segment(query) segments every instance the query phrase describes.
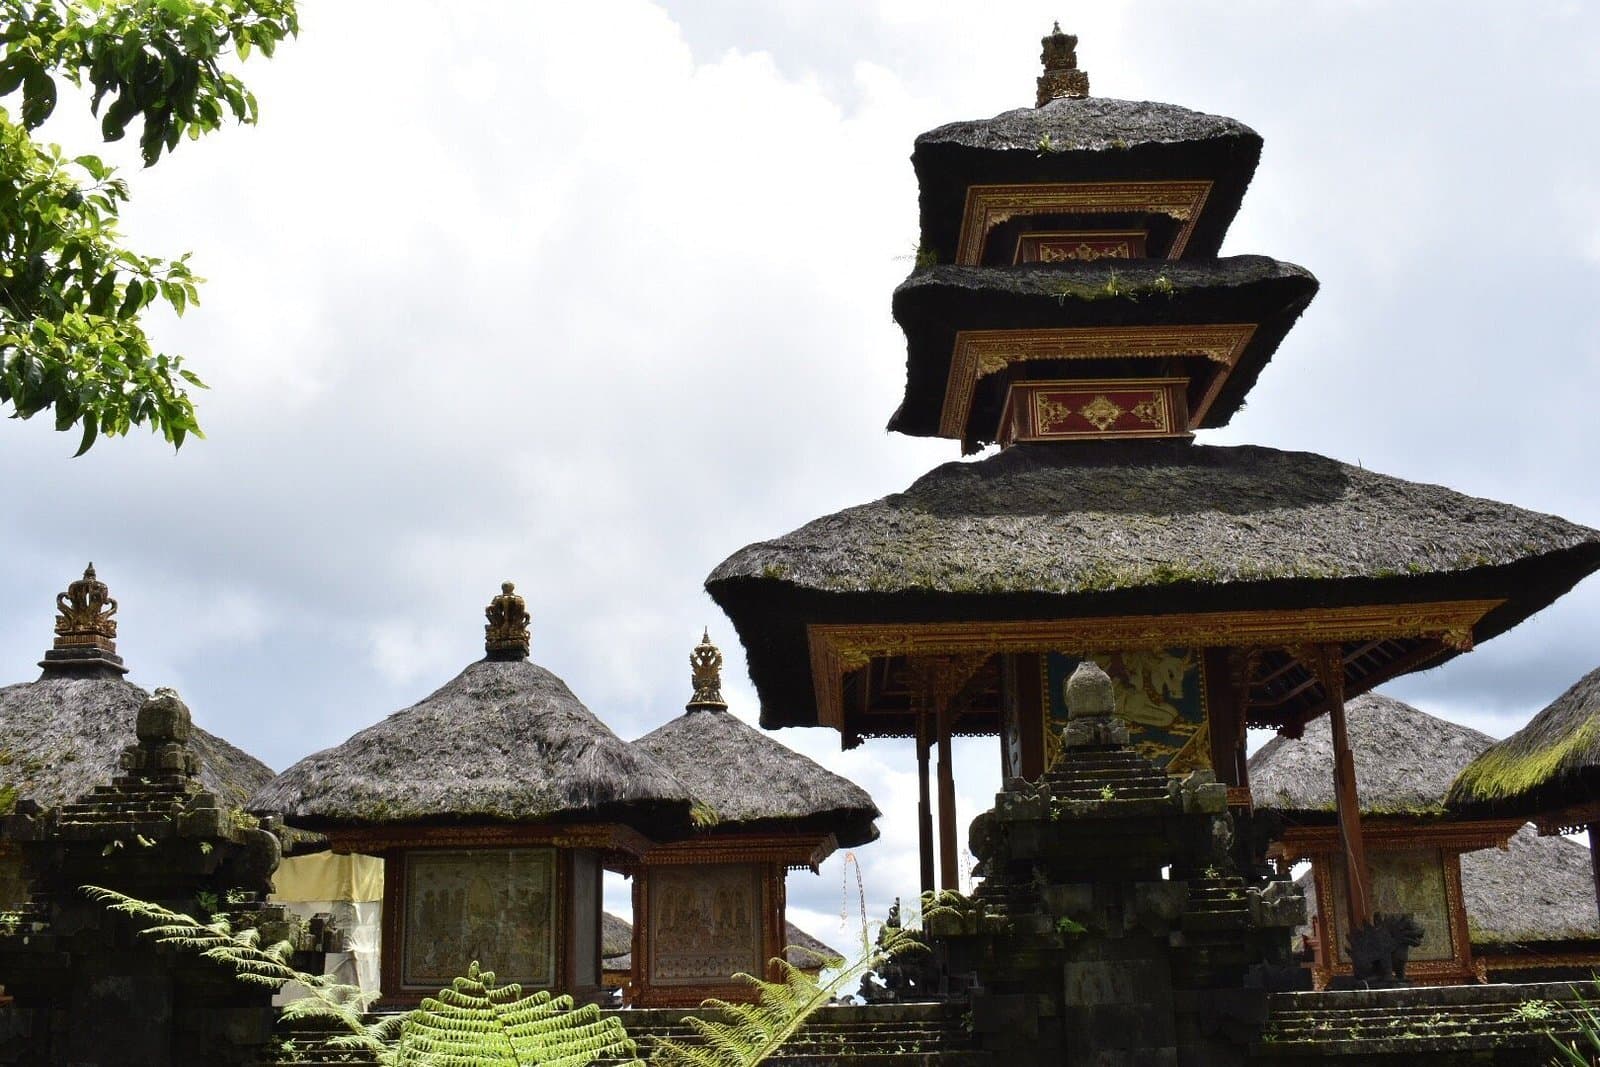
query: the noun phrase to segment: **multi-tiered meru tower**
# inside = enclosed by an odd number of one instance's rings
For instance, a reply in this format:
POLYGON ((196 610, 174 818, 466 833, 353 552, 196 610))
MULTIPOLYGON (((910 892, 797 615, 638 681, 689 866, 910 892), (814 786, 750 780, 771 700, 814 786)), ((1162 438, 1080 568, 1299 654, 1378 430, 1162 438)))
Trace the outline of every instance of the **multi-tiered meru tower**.
MULTIPOLYGON (((1250 811, 1245 728, 1266 726, 1294 736, 1311 717, 1332 713, 1349 898, 1358 926, 1370 911, 1353 772, 1343 738, 1343 700, 1400 674, 1437 665, 1524 620, 1600 566, 1600 533, 1549 516, 1385 476, 1313 454, 1197 444, 1195 433, 1228 423, 1317 288, 1307 270, 1261 256, 1217 256, 1259 158, 1260 136, 1236 121, 1162 104, 1091 98, 1068 34, 1046 37, 1038 107, 941 127, 917 138, 912 158, 921 188, 921 255, 892 305, 908 341, 906 393, 890 429, 998 451, 933 470, 903 492, 817 520, 781 538, 743 548, 713 572, 706 587, 738 627, 767 726, 814 725, 838 729, 846 748, 874 736, 915 736, 922 782, 923 884, 935 883, 928 751, 938 748, 939 885, 958 884, 951 734, 999 735, 1006 778, 1038 778, 1054 759, 1067 679, 1084 658, 1109 672, 1136 748, 1174 773, 1210 767, 1227 786, 1236 815, 1250 811)), ((1308 417, 1360 417, 1349 412, 1307 412, 1308 417)))

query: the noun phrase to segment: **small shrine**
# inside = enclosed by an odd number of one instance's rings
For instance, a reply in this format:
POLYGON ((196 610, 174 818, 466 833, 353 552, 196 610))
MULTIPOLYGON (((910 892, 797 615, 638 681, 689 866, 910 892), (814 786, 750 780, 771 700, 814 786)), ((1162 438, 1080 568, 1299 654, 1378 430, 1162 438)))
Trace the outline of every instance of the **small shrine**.
POLYGON ((279 813, 293 826, 325 834, 333 851, 377 855, 385 860, 380 982, 386 1000, 404 1002, 437 992, 474 960, 504 981, 586 997, 599 993, 601 970, 601 879, 604 866, 636 862, 654 845, 650 835, 681 834, 688 828, 690 794, 673 776, 614 735, 553 673, 529 661, 531 615, 509 581, 486 608, 486 654, 430 696, 285 771, 250 800, 251 810, 279 813))
POLYGON ((768 961, 786 954, 785 875, 791 869, 815 870, 838 847, 855 847, 876 839, 878 809, 864 790, 739 720, 730 712, 721 692, 722 655, 706 634, 689 655, 693 691, 684 714, 633 742, 633 747, 684 784, 694 798, 694 833, 652 847, 626 869, 634 876, 630 1005, 694 1007, 706 998, 747 999, 751 987, 734 980, 735 974, 768 975, 768 961))
MULTIPOLYGON (((119 604, 90 563, 82 576, 57 595, 53 645, 44 653, 38 680, 0 687, 0 815, 10 814, 22 800, 47 811, 74 800, 119 770, 124 752, 135 743, 137 715, 152 694, 123 678, 129 672, 116 648, 119 604)), ((198 784, 215 796, 226 809, 239 809, 253 792, 271 780, 273 771, 260 761, 200 727, 190 725, 185 745, 197 762, 198 784)), ((12 906, 28 896, 15 850, 0 840, 0 908, 12 906)))
POLYGON ((1600 671, 1599 667, 1576 682, 1514 734, 1484 750, 1463 769, 1450 788, 1447 803, 1453 811, 1471 814, 1531 818, 1541 834, 1554 835, 1588 832, 1596 905, 1600 907, 1600 786, 1600 671))
POLYGON ((1563 520, 1298 451, 1200 444, 1195 434, 1229 424, 1318 288, 1306 269, 1258 255, 1218 255, 1260 155, 1261 137, 1235 120, 1159 103, 1094 99, 1076 61, 1076 39, 1057 30, 1044 39, 1038 106, 940 127, 917 138, 912 158, 921 193, 921 245, 915 269, 894 293, 893 311, 906 336, 906 392, 888 427, 907 435, 945 438, 982 457, 935 468, 907 488, 733 553, 705 583, 743 640, 765 727, 816 726, 837 731, 845 748, 879 737, 915 738, 923 889, 957 889, 960 869, 951 737, 996 736, 1005 779, 1039 780, 1059 758, 1067 679, 1086 661, 1106 670, 1134 750, 1172 775, 1208 769, 1228 791, 1240 873, 1259 872, 1245 734, 1253 726, 1295 736, 1327 714, 1333 743, 1320 775, 1335 785, 1349 901, 1357 926, 1372 922, 1372 894, 1344 716, 1345 701, 1397 676, 1443 663, 1521 622, 1600 567, 1600 533, 1563 520))
MULTIPOLYGON (((1523 825, 1520 819, 1477 819, 1450 817, 1443 798, 1456 772, 1493 742, 1486 734, 1433 716, 1379 693, 1366 693, 1347 703, 1348 734, 1362 811, 1362 831, 1373 882, 1373 912, 1409 916, 1421 940, 1409 948, 1406 978, 1417 983, 1442 984, 1481 981, 1486 967, 1475 958, 1472 923, 1464 890, 1464 858, 1482 849, 1503 849, 1523 825)), ((1315 899, 1313 975, 1319 988, 1353 974, 1348 950, 1352 932, 1334 785, 1322 771, 1333 759, 1329 718, 1312 721, 1299 739, 1273 738, 1250 758, 1249 766, 1255 810, 1282 821, 1266 854, 1284 870, 1309 859, 1315 899)))

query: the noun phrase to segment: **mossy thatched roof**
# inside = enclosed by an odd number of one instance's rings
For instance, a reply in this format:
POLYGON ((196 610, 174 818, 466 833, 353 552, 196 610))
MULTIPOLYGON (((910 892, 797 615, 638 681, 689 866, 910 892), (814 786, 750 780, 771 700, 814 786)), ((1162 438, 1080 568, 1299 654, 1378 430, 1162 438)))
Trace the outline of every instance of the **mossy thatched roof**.
POLYGON ((554 674, 526 660, 478 661, 429 697, 361 731, 342 744, 302 759, 253 796, 250 810, 281 813, 290 824, 312 829, 346 826, 444 822, 621 821, 644 826, 687 826, 690 796, 684 785, 638 750, 618 739, 554 674))
MULTIPOLYGON (((1513 835, 1506 849, 1492 848, 1461 854, 1463 895, 1472 945, 1513 945, 1576 940, 1600 940, 1600 916, 1596 910, 1589 849, 1569 838, 1540 836, 1530 823, 1513 835)), ((1308 912, 1316 911, 1315 883, 1309 871, 1296 880, 1306 893, 1308 912)))
MULTIPOLYGON (((1257 328, 1201 423, 1205 428, 1226 425, 1284 337, 1316 293, 1317 280, 1305 269, 1261 256, 1239 256, 1204 262, 1168 262, 1153 260, 1078 262, 1008 268, 941 266, 916 271, 894 292, 893 311, 907 338, 907 384, 903 402, 888 424, 888 429, 916 436, 937 435, 958 331, 993 329, 1020 330, 1097 327, 1250 324, 1257 328)), ((1003 403, 1007 375, 995 374, 982 379, 973 395, 973 421, 984 429, 970 433, 969 446, 990 441, 1003 403)), ((1074 374, 1088 377, 1160 373, 1158 360, 1074 361, 1074 374)), ((1218 365, 1196 358, 1209 375, 1218 365)))
POLYGON ((1187 255, 1200 258, 1215 256, 1258 163, 1262 144, 1259 134, 1233 119, 1200 113, 1170 104, 1089 97, 1055 100, 1043 107, 1012 110, 989 119, 951 123, 920 135, 911 158, 919 182, 922 244, 944 263, 952 262, 968 187, 979 184, 1184 180, 1209 179, 1214 183, 1189 244, 1187 255))
POLYGON ((1452 786, 1448 801, 1451 807, 1526 815, 1559 809, 1600 799, 1600 669, 1590 672, 1530 720, 1522 729, 1492 746, 1464 768, 1452 786))
POLYGON ((1536 612, 1600 565, 1600 533, 1558 518, 1387 476, 1320 456, 1255 447, 1211 447, 1172 441, 1125 441, 1100 444, 1016 445, 980 461, 943 464, 904 491, 812 521, 790 534, 740 549, 711 573, 705 587, 737 627, 761 701, 764 727, 814 724, 816 711, 806 632, 807 624, 1058 618, 1504 598, 1473 631, 1480 643, 1536 612))
MULTIPOLYGON (((1399 700, 1374 692, 1353 698, 1346 704, 1347 724, 1362 812, 1370 814, 1436 817, 1444 813, 1444 795, 1458 770, 1494 741, 1486 734, 1428 714, 1399 700)), ((1275 737, 1254 754, 1247 763, 1254 807, 1291 816, 1333 817, 1336 810, 1333 776, 1334 760, 1330 719, 1324 716, 1308 723, 1301 738, 1275 737)))
MULTIPOLYGON (((136 742, 135 730, 138 710, 151 694, 115 676, 70 677, 48 674, 39 680, 0 688, 0 812, 10 811, 16 800, 30 798, 46 809, 73 800, 121 773, 119 756, 126 747, 136 742)), ((195 725, 188 744, 200 760, 200 781, 226 805, 238 807, 274 776, 270 767, 220 738, 195 725)))
POLYGON ((833 834, 841 847, 854 847, 876 839, 878 809, 864 789, 746 724, 725 709, 694 708, 633 742, 633 746, 684 783, 713 821, 708 830, 807 830, 833 834))

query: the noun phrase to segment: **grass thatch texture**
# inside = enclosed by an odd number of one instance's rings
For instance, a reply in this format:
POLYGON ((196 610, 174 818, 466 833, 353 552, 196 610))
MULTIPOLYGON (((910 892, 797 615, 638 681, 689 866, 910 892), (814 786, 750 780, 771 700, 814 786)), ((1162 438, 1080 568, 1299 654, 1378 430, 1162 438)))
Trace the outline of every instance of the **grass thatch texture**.
POLYGON ((702 809, 710 813, 707 829, 806 828, 834 834, 841 848, 865 844, 879 836, 873 821, 880 812, 865 790, 743 722, 725 709, 692 709, 631 744, 686 785, 702 809))
POLYGON ((576 816, 680 813, 685 822, 690 799, 685 787, 646 756, 619 739, 550 672, 528 661, 482 661, 475 663, 429 697, 354 735, 342 744, 301 760, 253 796, 250 810, 282 813, 288 821, 313 829, 340 824, 387 824, 469 818, 496 821, 533 821, 576 816))
POLYGON ((1553 809, 1594 800, 1600 777, 1600 668, 1585 676, 1534 717, 1522 729, 1487 749, 1461 771, 1450 791, 1449 803, 1455 807, 1500 809, 1530 814, 1540 808, 1553 809))

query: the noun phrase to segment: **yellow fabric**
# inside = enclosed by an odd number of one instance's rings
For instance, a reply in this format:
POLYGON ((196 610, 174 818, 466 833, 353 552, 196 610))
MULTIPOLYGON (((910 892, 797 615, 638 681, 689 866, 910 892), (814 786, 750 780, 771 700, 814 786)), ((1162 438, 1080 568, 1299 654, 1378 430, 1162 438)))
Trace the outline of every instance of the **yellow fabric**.
POLYGON ((310 901, 381 901, 383 894, 384 862, 378 857, 355 854, 342 855, 329 852, 284 858, 273 877, 275 889, 272 899, 281 902, 310 901))

